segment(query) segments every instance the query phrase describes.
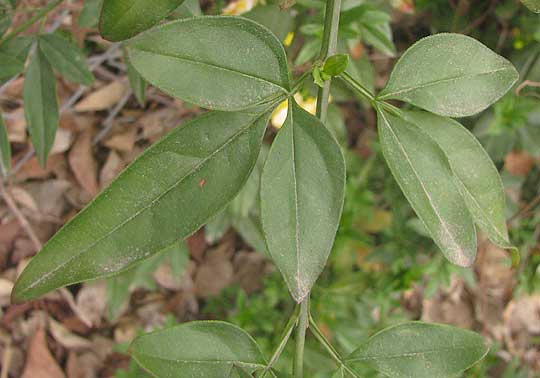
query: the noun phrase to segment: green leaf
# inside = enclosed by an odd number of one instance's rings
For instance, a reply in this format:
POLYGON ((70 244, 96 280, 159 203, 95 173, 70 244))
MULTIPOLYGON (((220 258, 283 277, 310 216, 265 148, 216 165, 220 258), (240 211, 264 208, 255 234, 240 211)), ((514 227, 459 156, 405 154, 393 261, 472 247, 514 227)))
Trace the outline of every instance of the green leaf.
POLYGON ((149 82, 170 95, 200 106, 211 109, 231 111, 243 109, 273 100, 287 93, 289 88, 288 69, 284 50, 280 42, 267 29, 253 21, 237 17, 213 17, 209 16, 179 20, 157 27, 138 36, 127 44, 130 61, 138 72, 149 82))
POLYGON ((132 355, 139 365, 157 377, 193 378, 191 377, 220 378, 229 377, 236 367, 240 367, 250 374, 254 371, 265 367, 266 363, 259 348, 251 336, 236 326, 228 323, 217 321, 196 321, 151 333, 137 338, 131 346, 132 355))
POLYGON ((79 17, 78 22, 78 26, 82 28, 93 28, 97 27, 99 19, 101 9, 102 9, 103 0, 84 0, 84 6, 79 17))
POLYGON ((33 40, 31 37, 16 37, 0 46, 0 69, 0 85, 6 82, 6 81, 19 74, 24 70, 24 66, 33 40))
POLYGON ((481 336, 473 332, 445 325, 410 322, 385 329, 371 337, 367 342, 356 350, 346 359, 346 364, 354 368, 366 363, 391 378, 407 378, 411 377, 420 378, 449 378, 456 377, 483 358, 487 354, 488 349, 481 336))
POLYGON ((87 65, 85 56, 81 49, 72 41, 56 33, 43 35, 39 37, 39 48, 52 66, 63 76, 68 80, 72 82, 88 86, 94 83, 94 77, 87 65))
POLYGON ((538 13, 540 13, 540 0, 521 0, 523 4, 533 12, 538 13))
POLYGON ((56 80, 50 64, 39 48, 33 55, 31 62, 27 69, 23 92, 24 106, 27 125, 40 164, 44 167, 46 164, 48 155, 53 145, 59 122, 59 114, 56 87, 56 80))
POLYGON ((451 119, 419 111, 403 112, 409 121, 414 123, 418 126, 434 140, 444 152, 448 158, 451 167, 456 177, 457 185, 474 220, 488 235, 493 242, 505 248, 512 247, 508 238, 505 215, 506 206, 504 188, 497 169, 481 145, 471 133, 459 123, 451 119))
POLYGON ((196 231, 235 197, 244 184, 257 160, 269 114, 228 113, 212 112, 201 116, 174 130, 160 142, 150 148, 129 167, 83 211, 59 231, 30 263, 17 281, 12 295, 14 300, 21 301, 35 298, 59 287, 100 277, 111 276, 156 253, 196 231))
POLYGON ((323 68, 323 72, 331 77, 337 76, 346 70, 349 62, 349 54, 338 54, 340 55, 335 55, 327 58, 324 64, 323 68))
POLYGON ((145 30, 150 28, 166 17, 179 6, 181 5, 184 0, 160 0, 156 1, 140 0, 104 0, 99 25, 99 29, 102 36, 106 39, 112 41, 120 41, 128 39, 145 30))
POLYGON ((415 125, 407 121, 400 116, 396 116, 384 110, 378 109, 378 122, 379 136, 383 153, 392 173, 409 202, 428 230, 431 236, 448 260, 457 265, 464 267, 472 265, 476 255, 476 234, 473 222, 465 203, 457 187, 447 158, 441 149, 432 138, 415 125))
POLYGON ((3 116, 0 112, 0 176, 7 177, 10 171, 11 167, 11 148, 10 143, 8 137, 7 130, 3 120, 3 116))
POLYGON ((438 34, 420 40, 406 51, 396 64, 385 89, 377 97, 382 100, 393 99, 404 101, 440 115, 454 117, 460 117, 473 115, 485 109, 503 96, 513 85, 517 81, 519 74, 511 63, 471 37, 458 34, 438 34))
POLYGON ((124 48, 124 60, 127 66, 127 72, 129 81, 133 92, 137 100, 141 107, 145 107, 146 97, 147 83, 135 69, 131 63, 124 48))
POLYGON ((299 107, 295 102, 291 100, 287 119, 273 143, 261 178, 261 215, 263 228, 270 255, 283 275, 293 297, 297 302, 301 302, 309 293, 313 285, 325 266, 335 237, 343 206, 345 183, 345 165, 340 147, 332 135, 319 120, 299 107))
POLYGON ((2 14, 1 10, 0 13, 0 36, 2 36, 7 30, 10 26, 12 21, 12 18, 10 14, 8 13, 2 14))

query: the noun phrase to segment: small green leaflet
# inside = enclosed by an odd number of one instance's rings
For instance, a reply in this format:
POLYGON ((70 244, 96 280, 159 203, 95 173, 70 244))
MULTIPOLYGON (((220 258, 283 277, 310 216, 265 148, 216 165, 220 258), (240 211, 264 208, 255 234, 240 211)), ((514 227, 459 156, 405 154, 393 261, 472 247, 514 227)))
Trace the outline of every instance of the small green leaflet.
POLYGON ((0 69, 0 85, 23 71, 24 67, 33 39, 30 37, 16 37, 0 46, 0 69))
POLYGON ((538 13, 540 13, 540 0, 521 0, 522 3, 533 12, 538 13))
POLYGON ((431 236, 448 260, 457 265, 467 267, 473 264, 476 254, 476 233, 471 216, 457 186, 447 158, 444 153, 434 140, 420 128, 404 119, 403 116, 397 116, 378 108, 378 124, 379 136, 384 156, 392 173, 409 202, 426 227, 431 236))
POLYGON ((3 116, 0 112, 0 176, 7 177, 10 171, 11 167, 11 148, 10 143, 8 137, 7 130, 3 120, 3 116))
POLYGON ((343 366, 342 366, 338 368, 332 376, 332 378, 345 378, 345 370, 343 366))
POLYGON ((133 342, 130 349, 134 358, 143 368, 157 377, 194 378, 192 377, 219 378, 230 377, 234 370, 236 374, 232 377, 238 377, 237 368, 241 368, 247 375, 266 366, 266 362, 259 348, 251 336, 243 330, 232 324, 219 321, 196 321, 158 331, 139 337, 133 342))
POLYGON ((239 193, 257 160, 269 114, 209 112, 174 130, 161 141, 150 148, 133 163, 105 190, 88 206, 56 234, 33 259, 20 276, 14 287, 12 297, 14 301, 30 300, 62 286, 97 278, 110 276, 122 271, 190 235, 223 209, 239 193))
POLYGON ((299 107, 294 101, 290 100, 288 116, 272 145, 261 179, 261 215, 263 228, 270 255, 282 274, 294 299, 299 303, 308 295, 313 285, 325 266, 337 231, 343 205, 345 185, 345 165, 340 146, 327 128, 316 118, 299 107))
POLYGON ((87 65, 85 56, 81 49, 72 41, 57 33, 40 35, 39 40, 39 47, 43 54, 54 68, 56 70, 69 81, 88 86, 94 83, 94 77, 87 65))
POLYGON ((378 99, 383 100, 393 99, 407 102, 439 115, 454 117, 461 117, 473 115, 485 109, 502 97, 514 84, 519 79, 519 74, 511 63, 474 39, 465 35, 444 33, 431 36, 420 40, 407 50, 396 64, 385 89, 378 95, 378 99))
POLYGON ((391 378, 451 378, 456 377, 479 361, 487 354, 488 350, 481 336, 470 331, 444 325, 410 322, 385 329, 371 337, 367 342, 356 350, 345 360, 346 364, 352 368, 365 364, 369 365, 391 378))
POLYGON ((506 225, 505 212, 506 208, 504 188, 497 169, 481 145, 471 133, 459 123, 451 119, 420 111, 404 111, 403 113, 407 120, 417 125, 439 145, 446 155, 456 178, 457 185, 474 220, 488 235, 493 242, 504 248, 511 248, 506 225))
POLYGON ((99 25, 99 29, 102 36, 106 39, 112 41, 120 41, 128 39, 145 30, 155 25, 182 4, 184 0, 159 0, 155 1, 143 0, 104 0, 99 25))
POLYGON ((136 70, 150 83, 172 96, 209 109, 229 111, 235 111, 274 101, 288 93, 289 87, 288 67, 283 46, 269 30, 253 21, 237 17, 216 17, 209 16, 178 20, 159 26, 141 34, 126 44, 130 61, 136 70))
POLYGON ((59 114, 56 87, 56 80, 51 65, 38 47, 33 55, 30 64, 27 69, 24 84, 23 94, 25 114, 28 128, 40 164, 44 167, 46 164, 48 155, 53 145, 55 138, 59 122, 59 114))
POLYGON ((140 106, 143 107, 145 106, 146 98, 147 83, 135 69, 129 60, 125 48, 124 50, 124 60, 127 66, 127 72, 129 81, 133 92, 140 106))

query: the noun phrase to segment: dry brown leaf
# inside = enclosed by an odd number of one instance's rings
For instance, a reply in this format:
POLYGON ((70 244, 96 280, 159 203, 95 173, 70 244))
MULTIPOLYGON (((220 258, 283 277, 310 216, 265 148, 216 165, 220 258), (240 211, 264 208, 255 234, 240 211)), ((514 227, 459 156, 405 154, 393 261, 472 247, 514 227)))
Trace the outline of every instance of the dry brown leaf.
POLYGON ((102 368, 103 364, 96 355, 90 352, 87 352, 79 355, 74 352, 70 352, 67 359, 66 368, 67 378, 97 378, 100 370, 102 368))
POLYGON ((39 328, 32 338, 28 352, 26 364, 23 373, 22 378, 66 378, 56 361, 52 356, 48 349, 45 331, 43 328, 39 328))
POLYGON ((86 96, 74 107, 77 112, 88 112, 105 110, 117 104, 127 92, 127 83, 123 81, 115 81, 103 87, 102 87, 86 96))
POLYGON ((166 289, 173 290, 180 290, 182 287, 183 277, 175 277, 169 262, 165 262, 159 265, 159 266, 153 274, 153 276, 157 283, 162 287, 166 289))
POLYGON ((142 127, 142 137, 152 142, 155 142, 168 132, 168 131, 177 126, 181 123, 182 118, 177 108, 167 107, 154 112, 148 112, 136 122, 142 127))
POLYGON ((235 279, 248 294, 261 290, 264 286, 263 281, 265 277, 266 269, 266 259, 262 254, 243 251, 238 251, 234 257, 235 279))
POLYGON ((14 199, 17 203, 30 211, 35 213, 39 213, 39 209, 36 202, 31 194, 21 187, 16 186, 9 189, 14 199))
POLYGON ((129 127, 129 128, 121 133, 119 133, 108 138, 103 144, 111 149, 123 152, 131 152, 135 144, 137 136, 137 128, 133 127, 129 127))
POLYGON ((508 154, 505 158, 505 162, 504 166, 507 171, 516 176, 527 176, 533 167, 535 163, 534 157, 527 152, 523 151, 515 151, 508 154))
POLYGON ((61 324, 53 319, 49 317, 49 328, 52 335, 56 341, 69 350, 73 350, 88 349, 92 347, 92 343, 90 341, 71 332, 61 324))
POLYGON ((533 349, 533 339, 540 334, 540 295, 533 295, 529 296, 525 296, 512 300, 508 305, 504 312, 504 321, 506 332, 505 340, 509 348, 510 352, 521 355, 529 349, 533 349))
POLYGON ((53 155, 58 153, 62 153, 66 151, 70 148, 73 141, 73 132, 69 130, 61 128, 58 128, 55 138, 55 140, 51 150, 50 155, 53 155))
POLYGON ((122 170, 125 164, 120 157, 115 151, 111 150, 103 167, 100 173, 100 186, 102 189, 108 186, 118 175, 122 170))
POLYGON ((97 282, 93 283, 85 283, 77 295, 76 302, 78 308, 93 325, 99 325, 105 313, 107 299, 106 290, 106 286, 104 282, 97 282))
POLYGON ((40 179, 48 177, 59 165, 63 164, 65 160, 63 154, 56 154, 48 157, 46 168, 44 170, 40 165, 38 160, 35 156, 26 162, 16 174, 17 181, 25 181, 29 179, 40 179))
POLYGON ((12 290, 14 285, 12 281, 9 280, 4 278, 0 278, 0 307, 8 306, 11 302, 10 301, 11 290, 12 290))
POLYGON ((195 283, 195 291, 198 296, 202 298, 206 298, 218 295, 222 290, 230 285, 233 281, 234 273, 232 264, 230 260, 231 254, 231 250, 229 245, 221 245, 216 248, 208 251, 202 263, 197 270, 194 281, 195 283))
POLYGON ((97 180, 97 164, 94 158, 92 150, 92 131, 89 129, 81 133, 78 137, 74 145, 69 154, 68 159, 70 166, 77 180, 83 189, 93 196, 97 194, 99 190, 97 180))
POLYGON ((24 114, 24 110, 22 107, 10 113, 11 117, 6 119, 6 125, 8 136, 9 141, 15 143, 25 143, 27 139, 26 127, 26 123, 24 114))

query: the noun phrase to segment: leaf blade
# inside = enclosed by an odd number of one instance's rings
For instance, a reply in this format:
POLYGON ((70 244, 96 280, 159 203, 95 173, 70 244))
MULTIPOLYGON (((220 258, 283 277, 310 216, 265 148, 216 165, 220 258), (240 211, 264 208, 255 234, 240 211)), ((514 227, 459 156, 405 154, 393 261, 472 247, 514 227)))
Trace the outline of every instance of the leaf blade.
POLYGON ((57 34, 53 33, 39 36, 39 48, 52 66, 63 76, 72 82, 88 86, 94 83, 94 76, 90 71, 86 63, 86 59, 80 48, 74 43, 68 39, 57 34))
POLYGON ((250 373, 255 370, 264 368, 266 363, 257 345, 250 335, 241 329, 231 324, 219 321, 198 321, 184 324, 145 335, 136 339, 131 346, 133 357, 144 368, 156 376, 173 376, 181 378, 197 375, 212 378, 228 377, 231 371, 236 367, 244 368, 250 373), (161 347, 167 344, 167 348, 161 347))
POLYGON ((106 39, 114 42, 128 39, 155 25, 182 4, 184 0, 163 0, 150 2, 146 0, 105 0, 102 9, 99 24, 99 29, 102 36, 106 39))
POLYGON ((285 279, 293 298, 300 303, 309 293, 314 283, 324 268, 336 234, 343 205, 345 178, 345 163, 339 146, 332 135, 319 120, 303 110, 295 102, 291 103, 287 120, 273 143, 261 180, 261 218, 269 252, 285 279))
POLYGON ((257 159, 268 114, 228 113, 212 112, 197 118, 172 132, 160 142, 149 149, 129 167, 101 194, 84 210, 61 230, 30 263, 16 282, 11 298, 16 301, 29 300, 59 287, 100 277, 107 277, 124 270, 194 232, 233 199, 246 181, 257 159))
POLYGON ((285 53, 281 44, 270 31, 253 21, 237 17, 221 17, 206 16, 179 20, 162 25, 140 35, 126 45, 131 63, 144 79, 172 96, 209 109, 229 111, 235 111, 254 106, 280 95, 285 95, 290 87, 285 53), (183 34, 186 38, 177 38, 183 34))
POLYGON ((504 248, 511 248, 505 219, 506 199, 502 182, 497 169, 487 153, 473 135, 457 121, 425 112, 417 111, 404 111, 405 116, 422 129, 435 140, 445 153, 458 182, 458 187, 461 191, 466 204, 475 221, 488 235, 493 242, 504 248))
POLYGON ((392 378, 405 378, 413 376, 418 378, 451 377, 457 376, 480 360, 487 354, 488 350, 481 336, 470 331, 445 325, 410 322, 385 329, 371 337, 365 344, 357 349, 346 359, 346 363, 354 368, 356 364, 363 362, 372 365, 378 370, 392 378))
POLYGON ((473 264, 476 254, 476 232, 470 215, 462 197, 455 185, 452 173, 447 159, 443 152, 433 140, 416 126, 401 117, 394 116, 384 110, 378 109, 378 122, 379 136, 384 156, 394 177, 411 205, 428 230, 431 236, 448 260, 457 265, 465 267, 473 264))
POLYGON ((51 66, 39 48, 35 52, 26 73, 26 77, 24 83, 23 93, 25 114, 28 129, 40 164, 44 167, 46 164, 48 155, 53 145, 56 133, 59 123, 59 114, 56 87, 56 80, 51 66))
POLYGON ((504 95, 519 78, 519 74, 511 63, 474 39, 463 35, 445 33, 430 36, 420 40, 408 49, 396 64, 385 89, 377 97, 382 100, 393 99, 407 102, 436 114, 452 117, 461 117, 473 115, 485 109, 504 95))

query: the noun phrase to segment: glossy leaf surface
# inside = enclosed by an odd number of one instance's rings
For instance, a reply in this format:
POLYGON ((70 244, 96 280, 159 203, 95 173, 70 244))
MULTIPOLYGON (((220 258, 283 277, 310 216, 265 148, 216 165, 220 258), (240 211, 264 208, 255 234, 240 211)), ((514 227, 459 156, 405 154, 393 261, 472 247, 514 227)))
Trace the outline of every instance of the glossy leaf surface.
POLYGON ((199 17, 179 20, 157 27, 138 36, 127 44, 130 61, 138 72, 149 82, 170 95, 200 106, 211 109, 231 111, 243 109, 266 102, 286 93, 289 87, 288 71, 285 53, 281 44, 270 31, 253 21, 237 17, 199 17))
POLYGON ((196 377, 213 378, 238 377, 238 373, 236 369, 241 368, 250 373, 267 365, 257 345, 251 336, 238 327, 228 323, 217 321, 196 321, 151 333, 137 338, 131 345, 132 354, 136 361, 145 369, 157 377, 192 378, 196 377))
POLYGON ((300 303, 309 293, 316 280, 324 268, 334 240, 339 222, 344 199, 345 167, 344 160, 339 146, 330 132, 319 120, 302 109, 293 101, 289 108, 288 117, 273 143, 261 178, 261 213, 262 223, 270 255, 285 279, 293 298, 300 303))
POLYGON ((456 377, 483 358, 488 350, 481 336, 470 331, 444 325, 411 322, 388 328, 374 335, 363 345, 356 350, 346 359, 346 363, 353 368, 358 365, 367 364, 372 366, 382 373, 391 378, 451 378, 456 377))
POLYGON ((471 133, 459 123, 451 119, 420 111, 404 112, 407 118, 432 137, 448 157, 450 165, 457 179, 458 187, 474 220, 488 235, 491 240, 502 247, 511 247, 508 237, 505 214, 506 209, 504 188, 497 169, 486 152, 481 145, 471 133))
POLYGON ((59 122, 59 114, 56 87, 56 79, 50 64, 40 49, 37 49, 31 58, 31 62, 27 69, 24 84, 23 94, 25 114, 28 129, 39 161, 42 166, 46 165, 48 155, 53 145, 55 138, 59 122))
POLYGON ((420 40, 407 50, 396 64, 385 89, 379 95, 380 100, 393 99, 404 101, 440 115, 454 117, 460 117, 473 115, 485 109, 499 99, 511 88, 518 78, 518 73, 511 63, 471 37, 458 34, 438 34, 420 40))
POLYGON ((83 52, 74 42, 57 34, 47 34, 39 37, 39 48, 53 67, 63 76, 70 81, 76 83, 88 86, 94 82, 94 77, 89 69, 83 52))
POLYGON ((133 163, 100 195, 85 209, 54 236, 31 262, 19 278, 13 292, 13 298, 18 301, 33 299, 59 287, 95 278, 113 275, 154 254, 196 231, 236 196, 247 179, 257 159, 268 115, 212 112, 201 116, 173 131, 161 141, 149 149, 133 163))
POLYGON ((3 116, 0 112, 0 176, 7 177, 10 171, 11 167, 11 148, 5 124, 4 123, 3 116))
POLYGON ((127 39, 155 25, 183 3, 184 0, 156 0, 152 1, 144 0, 105 0, 103 4, 99 25, 101 35, 106 39, 112 41, 119 41, 127 39))
POLYGON ((453 174, 445 154, 432 138, 415 125, 402 118, 379 109, 378 114, 378 122, 379 136, 384 156, 392 173, 409 202, 426 227, 435 242, 447 258, 453 263, 463 267, 470 266, 474 261, 476 254, 476 234, 473 222, 465 203, 454 181, 453 174))

